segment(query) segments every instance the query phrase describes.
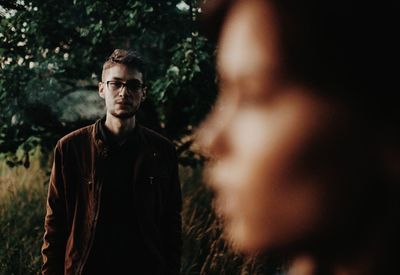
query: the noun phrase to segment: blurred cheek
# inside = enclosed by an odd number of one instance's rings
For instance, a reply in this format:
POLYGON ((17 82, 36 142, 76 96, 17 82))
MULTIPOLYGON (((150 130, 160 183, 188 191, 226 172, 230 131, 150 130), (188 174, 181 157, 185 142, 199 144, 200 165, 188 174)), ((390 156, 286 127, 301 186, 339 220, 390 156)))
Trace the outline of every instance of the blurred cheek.
POLYGON ((238 109, 223 135, 225 146, 228 148, 210 168, 208 175, 211 186, 215 189, 217 196, 217 210, 225 217, 227 237, 240 249, 244 251, 273 246, 283 243, 311 229, 317 223, 323 191, 321 185, 312 183, 308 179, 297 176, 295 164, 298 160, 302 147, 307 145, 308 138, 315 130, 315 122, 314 118, 318 118, 320 107, 307 99, 302 97, 289 97, 268 107, 255 107, 238 109))

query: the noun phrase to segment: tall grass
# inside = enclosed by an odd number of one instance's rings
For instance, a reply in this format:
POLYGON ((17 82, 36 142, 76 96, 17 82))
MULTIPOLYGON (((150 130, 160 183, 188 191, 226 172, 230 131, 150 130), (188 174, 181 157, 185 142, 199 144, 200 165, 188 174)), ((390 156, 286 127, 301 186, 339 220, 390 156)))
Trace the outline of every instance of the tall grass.
MULTIPOLYGON (((10 168, 0 159, 0 275, 18 275, 39 274, 41 262, 40 249, 42 242, 43 226, 45 211, 45 201, 47 192, 48 170, 40 167, 39 157, 35 157, 32 161, 29 170, 22 167, 10 168)), ((271 262, 261 263, 251 259, 246 259, 234 253, 221 237, 221 226, 210 208, 211 195, 201 182, 201 168, 195 169, 181 167, 180 170, 184 202, 182 215, 183 221, 183 246, 182 275, 198 274, 241 275, 252 274, 256 275, 263 274, 277 274, 276 265, 271 262)))
POLYGON ((0 275, 27 274, 37 274, 41 264, 40 251, 42 240, 46 192, 46 172, 41 169, 39 161, 34 161, 28 170, 23 167, 9 168, 4 161, 0 161, 0 275))
POLYGON ((255 275, 282 274, 280 265, 277 261, 265 256, 258 259, 253 259, 245 258, 234 252, 228 244, 222 239, 222 226, 219 220, 215 216, 211 208, 212 195, 202 182, 201 169, 182 168, 180 172, 182 180, 182 189, 184 200, 182 216, 183 220, 183 241, 182 275, 196 274, 215 275, 213 274, 226 275, 255 275))

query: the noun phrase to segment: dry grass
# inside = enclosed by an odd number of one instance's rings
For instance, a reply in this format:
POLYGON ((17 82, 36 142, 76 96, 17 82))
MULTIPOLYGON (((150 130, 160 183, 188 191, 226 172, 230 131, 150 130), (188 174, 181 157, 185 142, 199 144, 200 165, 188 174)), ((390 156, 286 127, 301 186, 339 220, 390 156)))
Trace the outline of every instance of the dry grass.
POLYGON ((0 161, 0 275, 21 274, 37 274, 40 267, 40 252, 41 240, 43 232, 43 224, 46 189, 45 183, 47 180, 46 172, 41 169, 37 154, 33 156, 35 160, 29 169, 22 167, 9 168, 4 161, 0 161))
POLYGON ((11 168, 7 165, 5 161, 0 159, 0 200, 3 204, 5 200, 15 199, 15 197, 20 189, 35 189, 35 192, 41 192, 45 196, 46 192, 46 188, 42 188, 47 181, 47 177, 46 172, 41 166, 38 160, 40 158, 40 154, 37 150, 31 157, 33 160, 29 168, 26 168, 22 166, 11 168), (41 185, 36 184, 41 182, 41 185))
MULTIPOLYGON (((38 274, 41 264, 40 249, 42 242, 43 224, 48 175, 40 165, 39 156, 35 155, 28 170, 23 167, 10 168, 0 159, 0 275, 21 274, 38 274)), ((232 252, 221 237, 221 226, 210 208, 211 194, 201 182, 201 168, 195 169, 181 167, 180 170, 184 202, 182 215, 183 219, 183 242, 182 275, 194 274, 217 275, 278 274, 274 264, 264 265, 260 264, 253 260, 247 260, 232 252)))

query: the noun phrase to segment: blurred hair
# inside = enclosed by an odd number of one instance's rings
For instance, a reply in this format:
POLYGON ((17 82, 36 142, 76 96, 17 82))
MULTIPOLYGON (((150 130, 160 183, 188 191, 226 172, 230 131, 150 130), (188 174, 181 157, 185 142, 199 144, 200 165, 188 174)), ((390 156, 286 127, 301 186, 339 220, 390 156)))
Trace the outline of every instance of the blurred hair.
MULTIPOLYGON (((342 119, 348 128, 338 138, 337 147, 341 146, 341 150, 354 158, 341 159, 349 169, 345 180, 347 191, 342 197, 354 199, 350 210, 358 214, 351 217, 352 221, 346 221, 341 217, 344 226, 340 229, 347 232, 332 232, 332 240, 335 244, 324 248, 331 250, 336 243, 346 244, 346 249, 342 246, 336 247, 337 256, 346 258, 359 249, 385 247, 385 251, 379 251, 376 261, 381 268, 382 273, 391 274, 382 270, 390 270, 395 265, 398 247, 400 224, 400 204, 398 198, 400 190, 400 108, 397 99, 399 91, 398 84, 399 58, 400 46, 397 38, 399 15, 399 1, 370 2, 359 0, 340 0, 332 1, 310 0, 257 0, 270 3, 275 12, 278 25, 278 45, 282 60, 284 81, 295 86, 305 86, 307 91, 315 96, 326 97, 329 102, 339 102, 346 112, 342 119), (366 241, 375 230, 379 233, 378 240, 366 241), (336 242, 340 238, 346 238, 346 242, 336 242)), ((202 25, 203 31, 210 40, 217 43, 226 17, 234 3, 248 0, 214 0, 207 2, 203 9, 202 25)), ((267 31, 268 27, 260 25, 259 29, 267 31)), ((318 143, 313 143, 314 150, 318 150, 318 143)), ((336 201, 338 207, 342 204, 336 201)))
POLYGON ((142 73, 143 79, 143 83, 146 83, 146 75, 145 64, 142 58, 136 51, 130 50, 119 49, 115 49, 112 54, 108 57, 103 65, 102 72, 102 77, 104 77, 104 72, 116 64, 122 64, 126 66, 130 69, 132 70, 136 70, 141 73, 142 73))
MULTIPOLYGON (((309 0, 300 1, 294 0, 263 0, 270 2, 277 11, 280 36, 280 46, 282 50, 284 70, 286 80, 312 87, 312 91, 321 95, 341 99, 360 115, 362 119, 371 123, 370 127, 378 126, 382 127, 389 126, 390 130, 399 133, 400 121, 400 109, 396 100, 398 91, 399 43, 396 38, 398 24, 399 4, 394 1, 387 1, 383 3, 374 2, 370 3, 360 0, 343 0, 331 1, 309 0)), ((203 31, 212 41, 217 41, 226 15, 230 7, 238 0, 209 0, 204 7, 202 22, 203 31)))

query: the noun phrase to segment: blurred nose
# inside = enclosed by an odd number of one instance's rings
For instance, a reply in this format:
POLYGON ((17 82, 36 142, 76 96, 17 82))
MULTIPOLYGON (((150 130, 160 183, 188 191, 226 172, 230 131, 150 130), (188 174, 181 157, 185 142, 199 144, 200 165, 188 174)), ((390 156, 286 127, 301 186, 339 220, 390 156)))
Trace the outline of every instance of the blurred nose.
POLYGON ((218 158, 228 153, 230 149, 229 140, 229 136, 227 133, 232 118, 227 112, 227 110, 219 109, 212 112, 208 118, 200 127, 197 133, 196 142, 198 144, 203 155, 208 158, 218 158))

